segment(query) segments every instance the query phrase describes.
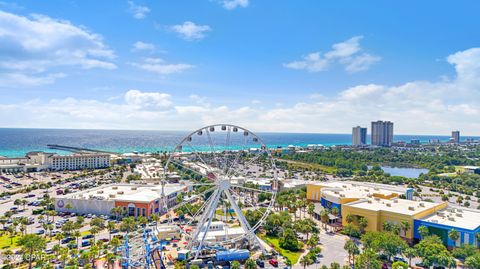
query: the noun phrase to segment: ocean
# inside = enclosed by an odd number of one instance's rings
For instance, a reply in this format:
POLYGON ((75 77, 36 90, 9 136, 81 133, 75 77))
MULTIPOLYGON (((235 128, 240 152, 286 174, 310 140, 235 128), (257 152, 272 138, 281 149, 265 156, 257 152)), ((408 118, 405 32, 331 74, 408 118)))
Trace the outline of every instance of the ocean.
MULTIPOLYGON (((46 144, 54 144, 88 148, 122 153, 133 152, 149 152, 170 151, 180 140, 186 136, 189 132, 185 131, 149 131, 127 130, 87 130, 65 129, 30 129, 8 128, 0 128, 0 156, 11 157, 23 157, 27 152, 34 151, 39 151, 56 152, 60 154, 68 154, 68 152, 56 150, 48 149, 46 144)), ((289 145, 302 146, 306 146, 309 144, 321 144, 325 146, 340 145, 346 145, 351 144, 351 134, 323 134, 301 133, 276 133, 258 132, 257 134, 269 148, 284 147, 289 145)), ((412 139, 418 139, 422 142, 428 142, 429 139, 438 139, 441 141, 448 141, 449 136, 402 135, 396 135, 393 141, 409 141, 412 139)), ((462 139, 473 138, 478 139, 478 137, 462 137, 462 139)))

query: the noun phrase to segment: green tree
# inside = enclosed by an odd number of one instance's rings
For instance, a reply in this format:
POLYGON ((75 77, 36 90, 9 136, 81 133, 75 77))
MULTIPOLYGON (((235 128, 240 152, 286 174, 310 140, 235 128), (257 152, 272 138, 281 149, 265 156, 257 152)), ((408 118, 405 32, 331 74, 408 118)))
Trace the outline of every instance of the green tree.
POLYGON ((355 256, 359 254, 360 252, 359 248, 354 241, 350 239, 351 240, 346 241, 344 248, 347 252, 349 256, 349 264, 355 264, 355 256))
POLYGON ((28 234, 21 237, 18 242, 18 245, 22 247, 22 253, 27 254, 28 262, 28 268, 31 269, 34 256, 35 253, 39 252, 44 250, 46 246, 46 242, 45 239, 35 234, 28 234))
POLYGON ((409 222, 405 220, 400 222, 400 227, 403 232, 404 237, 407 237, 407 232, 410 230, 411 226, 409 222))
POLYGON ((428 236, 429 235, 429 231, 428 227, 427 227, 423 225, 418 228, 418 232, 422 239, 428 236))
POLYGON ((467 258, 466 258, 465 262, 465 266, 470 269, 480 269, 480 253, 476 253, 478 254, 471 256, 467 258))
POLYGON ((255 261, 251 259, 247 259, 245 262, 245 269, 256 269, 257 267, 257 265, 255 261))
POLYGON ((409 265, 410 267, 411 265, 411 261, 413 257, 414 259, 417 255, 417 252, 415 248, 414 248, 409 247, 405 249, 403 253, 404 254, 407 259, 408 257, 409 265))
POLYGON ((440 254, 448 253, 446 248, 443 244, 442 239, 435 235, 425 237, 415 246, 418 256, 422 259, 422 263, 427 266, 431 266, 438 262, 440 254))
POLYGON ((358 220, 358 225, 362 233, 366 232, 365 231, 365 229, 368 225, 368 220, 364 217, 360 217, 358 220))
POLYGON ((240 269, 240 263, 238 261, 234 261, 231 263, 231 267, 229 268, 234 269, 240 269))
POLYGON ((330 265, 330 269, 341 269, 341 268, 340 264, 336 262, 332 262, 330 265))
POLYGON ((366 248, 360 255, 359 254, 355 263, 355 268, 358 269, 380 269, 382 264, 380 260, 379 261, 378 256, 376 252, 369 248, 366 248))
POLYGON ((460 237, 460 233, 456 230, 452 228, 448 233, 448 237, 453 241, 454 247, 457 245, 457 241, 460 237))
POLYGON ((309 256, 310 255, 305 255, 299 260, 301 261, 299 261, 302 266, 303 264, 303 268, 305 269, 307 265, 311 264, 313 262, 309 256))
POLYGON ((300 245, 298 241, 297 237, 295 233, 292 229, 288 228, 283 231, 282 235, 279 240, 279 246, 284 249, 292 251, 297 251, 300 249, 300 245))
POLYGON ((398 262, 394 262, 392 265, 392 269, 407 269, 410 267, 407 264, 401 261, 396 261, 398 262))

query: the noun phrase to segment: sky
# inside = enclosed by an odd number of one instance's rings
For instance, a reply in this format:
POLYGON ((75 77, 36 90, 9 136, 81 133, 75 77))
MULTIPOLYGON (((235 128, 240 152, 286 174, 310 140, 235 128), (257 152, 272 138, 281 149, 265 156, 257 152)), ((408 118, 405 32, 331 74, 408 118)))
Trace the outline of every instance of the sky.
POLYGON ((208 124, 225 122, 240 125, 256 131, 325 133, 348 133, 357 125, 370 127, 370 121, 389 120, 394 122, 396 134, 426 134, 449 135, 452 130, 459 130, 466 135, 480 135, 480 11, 480 1, 446 1, 395 1, 371 0, 367 1, 265 0, 142 0, 86 0, 12 1, 0 0, 0 127, 15 128, 59 128, 177 130, 193 130, 208 124))

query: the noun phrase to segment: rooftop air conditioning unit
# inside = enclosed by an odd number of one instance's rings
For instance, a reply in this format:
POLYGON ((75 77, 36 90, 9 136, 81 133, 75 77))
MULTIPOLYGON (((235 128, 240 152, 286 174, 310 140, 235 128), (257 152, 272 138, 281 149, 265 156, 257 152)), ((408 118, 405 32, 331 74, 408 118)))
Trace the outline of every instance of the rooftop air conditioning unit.
POLYGON ((391 207, 391 203, 386 203, 387 208, 388 207, 391 207))
POLYGON ((131 190, 137 190, 137 187, 132 187, 131 190))
POLYGON ((377 197, 373 198, 377 201, 380 201, 380 198, 377 197))
POLYGON ((457 209, 457 212, 461 212, 460 213, 464 211, 461 209, 457 209))
POLYGON ((449 217, 448 220, 451 221, 455 221, 455 218, 453 217, 449 217))
POLYGON ((458 217, 462 217, 462 214, 460 213, 456 213, 457 218, 458 217))
POLYGON ((425 204, 424 203, 420 203, 419 206, 421 207, 425 207, 425 204))
POLYGON ((394 200, 394 203, 398 203, 398 200, 394 200))
POLYGON ((370 204, 372 203, 372 200, 370 200, 366 201, 370 204))
POLYGON ((119 188, 117 186, 113 186, 112 189, 115 190, 119 188))
POLYGON ((124 191, 117 191, 117 194, 124 194, 124 191))
POLYGON ((438 217, 439 216, 443 216, 441 217, 445 216, 445 213, 443 212, 437 212, 438 217))
POLYGON ((109 197, 111 198, 115 198, 115 194, 110 194, 109 197))
POLYGON ((411 206, 407 208, 409 209, 407 210, 413 211, 416 209, 412 206, 411 206))
POLYGON ((103 190, 99 190, 98 192, 97 190, 97 194, 101 194, 105 192, 103 190))
POLYGON ((430 222, 434 223, 438 223, 438 220, 433 220, 430 222))
POLYGON ((345 197, 345 195, 344 194, 340 194, 340 197, 345 197))

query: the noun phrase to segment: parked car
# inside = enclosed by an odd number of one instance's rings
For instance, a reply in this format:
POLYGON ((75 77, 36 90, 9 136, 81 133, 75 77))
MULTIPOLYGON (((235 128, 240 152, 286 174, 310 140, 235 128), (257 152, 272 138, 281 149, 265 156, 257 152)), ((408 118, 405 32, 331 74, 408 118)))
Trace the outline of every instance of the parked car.
POLYGON ((90 234, 83 236, 82 239, 89 239, 94 238, 93 234, 90 234))
POLYGON ((257 266, 261 267, 259 268, 264 268, 265 266, 265 265, 264 261, 263 261, 259 259, 257 259, 256 262, 257 266))
POLYGON ((273 266, 274 267, 278 267, 278 261, 275 259, 270 259, 269 262, 269 264, 273 266))

